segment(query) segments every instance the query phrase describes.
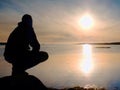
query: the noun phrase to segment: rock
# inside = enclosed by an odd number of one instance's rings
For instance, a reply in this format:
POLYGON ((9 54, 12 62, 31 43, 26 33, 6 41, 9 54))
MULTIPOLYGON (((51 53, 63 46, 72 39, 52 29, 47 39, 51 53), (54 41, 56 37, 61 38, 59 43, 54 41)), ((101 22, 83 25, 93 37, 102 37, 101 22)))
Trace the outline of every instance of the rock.
POLYGON ((0 78, 0 90, 47 90, 47 88, 39 79, 32 75, 27 75, 23 76, 8 76, 0 78))

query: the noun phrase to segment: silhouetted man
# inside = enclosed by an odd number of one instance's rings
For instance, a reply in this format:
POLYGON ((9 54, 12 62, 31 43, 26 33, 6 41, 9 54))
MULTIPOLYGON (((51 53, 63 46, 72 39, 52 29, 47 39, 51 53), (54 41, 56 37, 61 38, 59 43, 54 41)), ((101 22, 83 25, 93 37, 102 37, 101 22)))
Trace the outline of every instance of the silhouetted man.
POLYGON ((9 37, 6 45, 4 54, 5 60, 12 64, 13 68, 12 66, 12 75, 18 75, 23 74, 21 75, 28 74, 24 71, 48 59, 48 55, 47 52, 42 51, 38 51, 40 50, 40 45, 38 41, 32 26, 32 17, 30 15, 26 14, 22 17, 22 20, 15 29, 10 35, 9 37))

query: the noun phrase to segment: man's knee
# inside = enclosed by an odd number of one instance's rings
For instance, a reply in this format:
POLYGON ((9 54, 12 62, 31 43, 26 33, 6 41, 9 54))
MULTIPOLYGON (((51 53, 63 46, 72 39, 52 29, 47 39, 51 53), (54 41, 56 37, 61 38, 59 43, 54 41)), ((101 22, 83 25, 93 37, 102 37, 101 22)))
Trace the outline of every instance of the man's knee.
POLYGON ((40 56, 43 60, 47 60, 49 57, 48 53, 43 51, 40 51, 40 56))

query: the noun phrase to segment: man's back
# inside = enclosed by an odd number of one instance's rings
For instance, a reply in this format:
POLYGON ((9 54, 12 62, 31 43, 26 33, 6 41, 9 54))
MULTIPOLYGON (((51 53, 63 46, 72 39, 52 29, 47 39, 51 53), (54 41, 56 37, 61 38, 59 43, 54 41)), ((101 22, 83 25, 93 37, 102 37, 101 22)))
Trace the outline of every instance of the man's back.
POLYGON ((29 38, 27 38, 25 30, 24 29, 26 28, 24 28, 19 25, 10 35, 7 42, 5 50, 5 52, 12 53, 22 52, 23 50, 27 50, 28 46, 28 40, 27 39, 29 38))

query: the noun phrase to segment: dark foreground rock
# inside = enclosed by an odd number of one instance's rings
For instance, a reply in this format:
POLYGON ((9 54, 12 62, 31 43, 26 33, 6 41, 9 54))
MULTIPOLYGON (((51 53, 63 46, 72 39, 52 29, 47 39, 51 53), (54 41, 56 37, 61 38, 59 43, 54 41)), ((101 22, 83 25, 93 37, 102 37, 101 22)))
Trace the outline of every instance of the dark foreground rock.
POLYGON ((48 90, 46 86, 38 79, 34 76, 30 75, 26 75, 24 76, 8 76, 0 78, 0 90, 48 90))

